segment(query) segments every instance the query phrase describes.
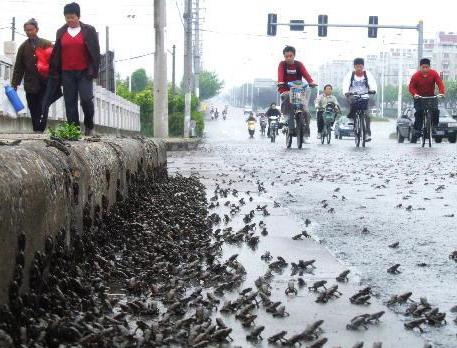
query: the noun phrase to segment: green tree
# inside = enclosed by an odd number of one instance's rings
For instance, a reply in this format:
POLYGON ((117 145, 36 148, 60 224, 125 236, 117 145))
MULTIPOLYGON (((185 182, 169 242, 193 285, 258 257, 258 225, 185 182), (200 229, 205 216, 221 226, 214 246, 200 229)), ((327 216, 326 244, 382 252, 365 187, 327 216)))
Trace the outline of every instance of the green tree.
POLYGON ((215 72, 207 71, 202 71, 199 76, 200 99, 204 100, 209 99, 219 94, 224 85, 224 81, 219 80, 218 76, 215 72))
POLYGON ((144 90, 147 86, 149 82, 145 69, 141 68, 133 72, 131 76, 132 81, 131 82, 131 86, 132 92, 140 92, 144 90))

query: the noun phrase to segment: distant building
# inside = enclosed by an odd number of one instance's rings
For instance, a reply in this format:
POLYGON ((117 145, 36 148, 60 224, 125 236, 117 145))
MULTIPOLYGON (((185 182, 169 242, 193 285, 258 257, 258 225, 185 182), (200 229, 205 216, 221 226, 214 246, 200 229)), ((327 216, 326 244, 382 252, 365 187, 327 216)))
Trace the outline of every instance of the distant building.
POLYGON ((457 33, 450 32, 450 33, 439 32, 433 39, 424 40, 424 57, 430 58, 432 62, 432 67, 440 73, 444 80, 457 80, 457 33))
POLYGON ((324 64, 319 67, 318 76, 319 87, 321 90, 325 84, 330 84, 336 88, 341 89, 344 76, 352 69, 352 60, 334 60, 324 64))

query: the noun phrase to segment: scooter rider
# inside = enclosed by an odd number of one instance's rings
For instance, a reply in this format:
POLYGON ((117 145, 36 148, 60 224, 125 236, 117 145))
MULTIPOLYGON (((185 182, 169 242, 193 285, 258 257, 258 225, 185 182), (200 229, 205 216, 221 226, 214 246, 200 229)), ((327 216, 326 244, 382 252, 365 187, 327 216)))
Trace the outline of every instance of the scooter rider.
POLYGON ((251 138, 253 138, 254 132, 255 130, 256 118, 255 118, 253 113, 251 112, 250 112, 249 116, 246 121, 248 126, 248 131, 250 135, 251 138))
POLYGON ((277 109, 276 104, 275 102, 271 103, 269 108, 266 113, 266 115, 268 118, 268 129, 267 134, 269 138, 270 135, 270 129, 271 117, 278 117, 278 119, 281 115, 281 112, 277 109))

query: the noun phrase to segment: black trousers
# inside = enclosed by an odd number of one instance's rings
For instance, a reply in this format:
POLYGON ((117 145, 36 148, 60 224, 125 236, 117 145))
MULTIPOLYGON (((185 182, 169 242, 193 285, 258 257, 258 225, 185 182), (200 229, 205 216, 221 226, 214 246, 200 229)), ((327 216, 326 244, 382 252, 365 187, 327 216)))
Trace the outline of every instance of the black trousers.
MULTIPOLYGON (((366 125, 367 134, 371 136, 371 119, 367 111, 367 109, 363 109, 364 113, 365 113, 366 125)), ((353 119, 355 115, 358 110, 357 106, 353 104, 351 104, 350 107, 350 111, 348 115, 347 116, 348 118, 353 119)))
POLYGON ((26 98, 29 110, 31 115, 33 131, 37 131, 44 132, 46 125, 46 120, 42 118, 43 111, 42 105, 43 107, 43 101, 46 90, 46 84, 43 84, 40 89, 38 93, 26 93, 26 98))
POLYGON ((80 126, 78 107, 78 94, 79 94, 81 105, 84 115, 84 124, 87 129, 94 129, 94 120, 93 84, 92 80, 87 75, 86 71, 62 71, 62 80, 63 90, 66 112, 67 120, 68 122, 80 126))
MULTIPOLYGON (((424 115, 423 110, 420 111, 416 111, 414 115, 415 117, 414 125, 414 129, 419 133, 422 129, 424 115)), ((434 127, 438 126, 439 122, 439 110, 433 110, 432 113, 432 126, 434 127)))
MULTIPOLYGON (((287 116, 287 120, 291 119, 289 118, 294 117, 294 110, 293 106, 290 102, 289 95, 285 95, 281 96, 281 112, 287 116)), ((310 134, 310 129, 309 125, 310 123, 310 115, 308 111, 304 111, 303 115, 304 117, 304 136, 309 138, 310 134)), ((296 122, 293 122, 289 123, 289 128, 291 128, 290 125, 296 124, 294 123, 296 122)))

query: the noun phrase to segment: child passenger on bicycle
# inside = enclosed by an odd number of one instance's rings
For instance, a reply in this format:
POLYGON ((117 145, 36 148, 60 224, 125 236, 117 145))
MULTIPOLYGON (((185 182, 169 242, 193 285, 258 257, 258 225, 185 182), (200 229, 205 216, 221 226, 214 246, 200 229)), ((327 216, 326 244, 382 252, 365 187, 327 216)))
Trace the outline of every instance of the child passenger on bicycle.
POLYGON ((365 141, 371 141, 371 128, 370 126, 371 122, 370 115, 366 112, 368 109, 368 100, 369 102, 368 94, 371 90, 369 81, 375 81, 373 77, 370 73, 365 70, 364 62, 364 58, 356 58, 353 63, 355 68, 350 76, 350 82, 344 84, 349 86, 348 90, 345 94, 349 97, 351 93, 360 94, 366 94, 366 97, 363 97, 356 102, 350 99, 350 111, 347 118, 354 118, 355 114, 359 109, 365 111, 366 121, 366 130, 367 136, 365 141))
MULTIPOLYGON (((420 62, 420 69, 411 78, 409 86, 409 92, 414 97, 415 119, 414 125, 415 133, 412 137, 416 139, 420 134, 423 121, 423 113, 421 101, 419 97, 431 97, 435 95, 435 87, 437 86, 439 90, 439 96, 444 98, 445 92, 445 86, 438 72, 430 67, 431 63, 430 59, 424 58, 420 62)), ((432 126, 434 127, 438 125, 439 121, 439 108, 432 111, 432 126)))
POLYGON ((324 124, 323 114, 325 109, 329 103, 333 103, 335 108, 335 115, 340 112, 340 108, 338 102, 336 98, 333 94, 333 89, 332 85, 328 84, 324 86, 323 93, 316 98, 315 103, 315 107, 317 110, 317 118, 318 136, 320 140, 324 124))

